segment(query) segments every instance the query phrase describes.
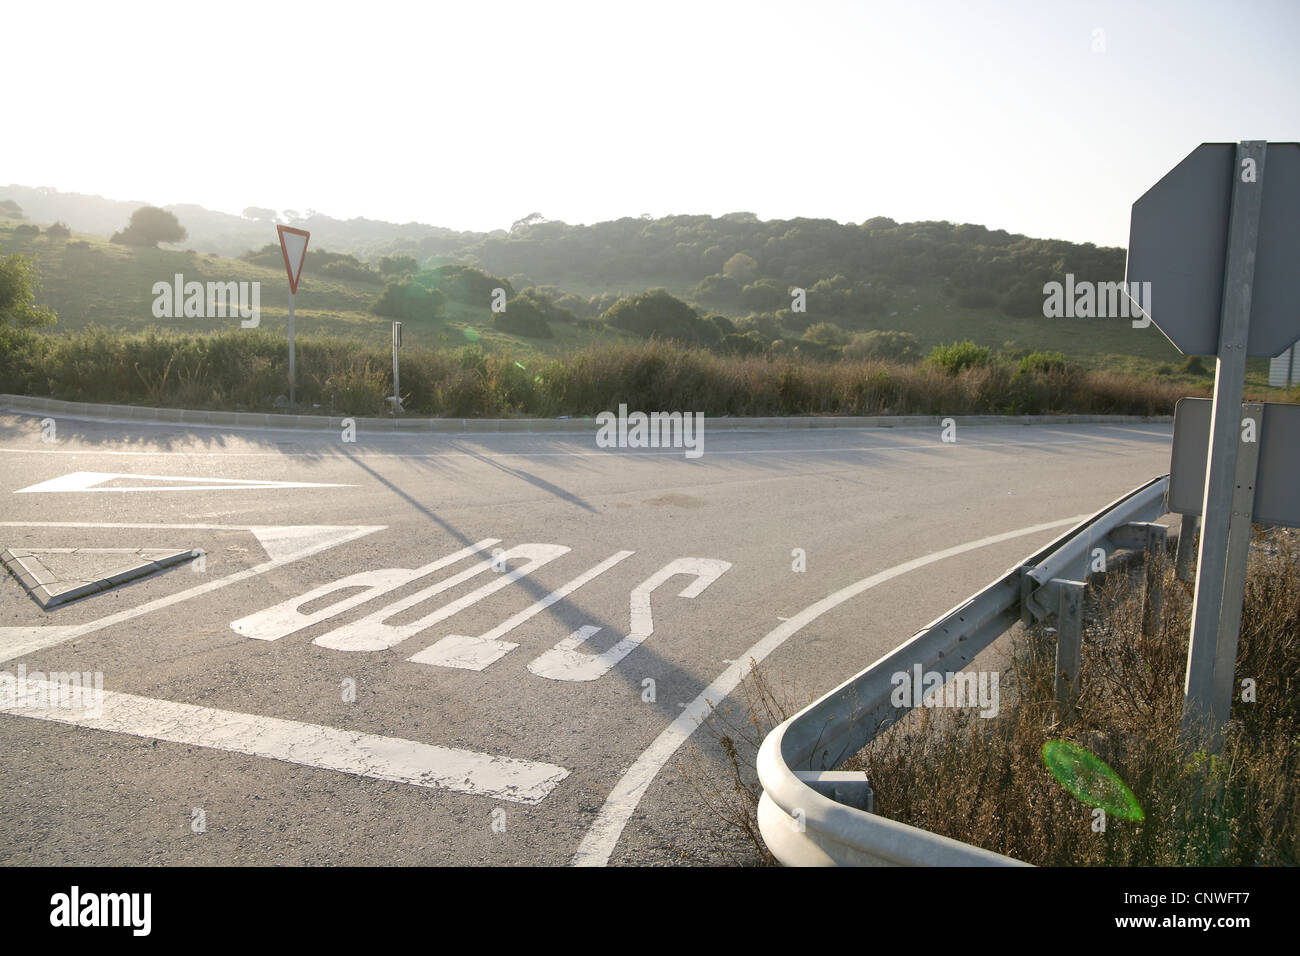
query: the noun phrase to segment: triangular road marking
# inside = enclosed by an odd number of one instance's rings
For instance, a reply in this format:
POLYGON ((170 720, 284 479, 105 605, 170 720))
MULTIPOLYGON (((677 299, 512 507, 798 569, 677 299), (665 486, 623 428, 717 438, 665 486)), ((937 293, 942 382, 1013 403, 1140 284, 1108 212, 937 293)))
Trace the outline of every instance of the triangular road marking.
POLYGON ((340 484, 244 479, 204 478, 176 476, 89 472, 76 472, 42 482, 16 491, 15 493, 88 492, 182 491, 230 490, 299 488, 354 487, 340 484), (140 481, 180 483, 171 485, 163 484, 135 486, 99 487, 116 479, 129 479, 140 481))
POLYGON ((357 528, 353 526, 266 526, 248 528, 274 562, 284 563, 334 546, 356 537, 357 528))

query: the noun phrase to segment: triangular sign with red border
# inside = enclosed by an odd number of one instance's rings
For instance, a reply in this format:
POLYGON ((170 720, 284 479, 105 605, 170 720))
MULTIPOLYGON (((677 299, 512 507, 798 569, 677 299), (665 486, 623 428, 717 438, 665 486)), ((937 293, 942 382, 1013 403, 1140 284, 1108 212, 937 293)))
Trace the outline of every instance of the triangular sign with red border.
POLYGON ((304 230, 282 225, 276 225, 282 250, 285 266, 289 281, 291 292, 296 292, 300 279, 309 237, 309 232, 304 230))

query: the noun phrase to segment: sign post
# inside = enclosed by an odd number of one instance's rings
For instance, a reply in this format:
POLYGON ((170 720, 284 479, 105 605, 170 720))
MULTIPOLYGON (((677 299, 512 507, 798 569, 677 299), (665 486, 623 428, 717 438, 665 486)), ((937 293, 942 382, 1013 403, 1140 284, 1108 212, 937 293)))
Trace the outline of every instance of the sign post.
POLYGON ((302 272, 310 232, 283 225, 276 225, 290 287, 288 321, 289 353, 289 402, 292 407, 295 403, 295 334, 294 297, 302 272))
POLYGON ((399 367, 399 352, 402 342, 402 323, 395 320, 392 324, 393 370, 394 393, 393 393, 394 415, 401 410, 399 367))
MULTIPOLYGON (((1183 730, 1188 736, 1207 720, 1212 734, 1227 723, 1230 698, 1220 701, 1214 696, 1216 658, 1230 633, 1233 655, 1230 667, 1235 667, 1235 652, 1242 608, 1239 596, 1235 607, 1226 597, 1243 593, 1251 529, 1251 510, 1238 511, 1238 450, 1242 437, 1242 403, 1259 228, 1266 147, 1262 142, 1250 142, 1237 145, 1229 226, 1207 470, 1202 509, 1203 515, 1186 677, 1183 730), (1245 181, 1253 165, 1252 181, 1245 181)), ((1253 499, 1254 472, 1248 476, 1253 499)))
MULTIPOLYGON (((1126 283, 1151 282, 1148 316, 1183 354, 1217 354, 1216 375, 1206 446, 1196 455, 1205 469, 1199 504, 1202 522, 1185 687, 1183 734, 1190 741, 1208 731, 1208 746, 1217 749, 1230 714, 1263 429, 1263 407, 1242 404, 1247 356, 1276 356, 1300 335, 1300 315, 1293 304, 1300 298, 1300 271, 1293 265, 1300 254, 1300 144, 1248 141, 1237 144, 1202 144, 1133 205, 1126 283), (1269 159, 1268 193, 1265 197, 1265 156, 1269 159)), ((1176 456, 1171 472, 1192 470, 1176 456)))

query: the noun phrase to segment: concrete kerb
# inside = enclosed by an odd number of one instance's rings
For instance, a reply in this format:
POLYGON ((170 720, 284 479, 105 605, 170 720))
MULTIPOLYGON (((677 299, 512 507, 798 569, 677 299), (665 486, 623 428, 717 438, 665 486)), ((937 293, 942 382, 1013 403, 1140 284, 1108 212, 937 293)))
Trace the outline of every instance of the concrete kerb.
MULTIPOLYGON (((81 421, 139 424, 180 424, 189 426, 252 429, 339 431, 345 418, 352 418, 358 431, 412 434, 545 433, 588 433, 597 428, 594 418, 517 419, 427 418, 384 418, 196 410, 71 402, 49 398, 0 394, 0 410, 25 414, 41 414, 81 421)), ((732 431, 812 428, 940 428, 949 417, 959 426, 1053 425, 1080 424, 1171 424, 1173 416, 1104 415, 1030 415, 1010 416, 988 415, 949 416, 937 415, 876 416, 705 417, 708 429, 732 431)))

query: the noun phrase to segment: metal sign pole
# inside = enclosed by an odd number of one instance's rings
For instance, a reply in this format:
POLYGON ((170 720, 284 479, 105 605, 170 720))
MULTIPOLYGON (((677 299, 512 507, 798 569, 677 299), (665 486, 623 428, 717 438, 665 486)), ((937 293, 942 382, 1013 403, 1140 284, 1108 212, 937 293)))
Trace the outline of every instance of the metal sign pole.
POLYGON ((399 362, 399 350, 401 345, 402 323, 393 322, 393 351, 394 415, 401 409, 400 393, 399 362))
POLYGON ((295 351, 294 328, 294 294, 292 289, 289 296, 288 330, 289 344, 289 403, 291 407, 295 405, 295 351))
POLYGON ((1253 425, 1252 441, 1241 440, 1238 447, 1222 603, 1220 614, 1210 710, 1212 727, 1214 731, 1213 749, 1217 752, 1221 740, 1219 731, 1228 724, 1234 688, 1235 668, 1253 524, 1252 515, 1262 435, 1263 404, 1247 403, 1242 406, 1243 431, 1247 422, 1253 425))
POLYGON ((1205 729, 1217 734, 1231 701, 1214 701, 1216 663, 1222 621, 1240 623, 1241 603, 1225 604, 1226 591, 1236 592, 1227 582, 1229 538, 1244 535, 1248 548, 1251 520, 1249 506, 1244 516, 1234 513, 1233 503, 1242 420, 1242 402, 1257 244, 1259 230, 1266 145, 1263 141, 1240 142, 1236 149, 1220 325, 1220 332, 1205 489, 1202 507, 1202 526, 1186 678, 1182 731, 1189 739, 1205 729))

